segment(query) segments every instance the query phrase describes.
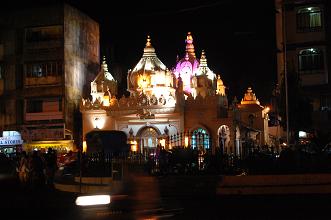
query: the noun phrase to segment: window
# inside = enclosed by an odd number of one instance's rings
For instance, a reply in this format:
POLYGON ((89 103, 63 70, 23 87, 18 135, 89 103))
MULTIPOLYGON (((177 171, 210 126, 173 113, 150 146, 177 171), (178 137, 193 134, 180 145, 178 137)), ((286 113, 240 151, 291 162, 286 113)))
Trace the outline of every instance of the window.
POLYGON ((60 40, 62 37, 62 26, 58 25, 60 26, 53 26, 41 27, 27 28, 25 32, 26 43, 27 42, 38 42, 45 41, 60 40))
POLYGON ((323 51, 317 48, 308 48, 310 49, 305 49, 300 51, 298 56, 299 66, 299 71, 305 73, 313 73, 319 70, 323 70, 324 68, 324 60, 323 51))
POLYGON ((331 111, 331 95, 323 95, 321 96, 320 105, 320 110, 323 111, 331 111))
POLYGON ((321 30, 322 26, 322 13, 320 8, 318 7, 304 7, 306 8, 302 8, 297 11, 297 30, 300 32, 304 32, 317 31, 321 30))
POLYGON ((42 100, 27 100, 26 112, 29 113, 38 113, 43 111, 42 108, 43 104, 42 100))
POLYGON ((201 128, 197 128, 193 133, 192 137, 192 141, 191 143, 193 148, 197 148, 199 149, 203 148, 208 149, 209 147, 209 136, 206 130, 205 130, 201 128))
POLYGON ((29 113, 51 112, 62 112, 62 98, 60 97, 56 98, 40 99, 31 99, 26 101, 26 112, 29 113))
POLYGON ((27 78, 28 77, 42 77, 51 76, 62 75, 63 73, 63 65, 62 61, 48 61, 50 62, 31 63, 26 64, 26 68, 25 69, 27 78))

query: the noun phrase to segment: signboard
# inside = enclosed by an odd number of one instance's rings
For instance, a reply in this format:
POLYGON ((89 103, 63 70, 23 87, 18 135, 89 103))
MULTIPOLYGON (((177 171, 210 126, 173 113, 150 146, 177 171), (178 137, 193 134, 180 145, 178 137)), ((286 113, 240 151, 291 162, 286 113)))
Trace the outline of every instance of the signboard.
POLYGON ((62 125, 56 125, 54 126, 34 127, 27 127, 20 133, 22 133, 22 137, 23 139, 28 141, 35 140, 53 140, 64 139, 64 126, 62 125))
POLYGON ((10 138, 12 137, 0 137, 0 146, 7 145, 21 145, 23 144, 23 140, 15 138, 16 137, 10 138))

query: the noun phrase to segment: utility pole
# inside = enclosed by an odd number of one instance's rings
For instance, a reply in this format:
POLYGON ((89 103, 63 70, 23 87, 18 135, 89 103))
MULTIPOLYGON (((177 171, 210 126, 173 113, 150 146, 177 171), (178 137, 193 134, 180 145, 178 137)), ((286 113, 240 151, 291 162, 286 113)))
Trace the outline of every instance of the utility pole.
POLYGON ((288 89, 287 70, 287 54, 286 49, 287 51, 286 40, 286 13, 285 15, 286 10, 285 5, 285 1, 283 0, 282 5, 282 23, 283 45, 283 49, 284 57, 283 55, 284 61, 284 73, 285 91, 285 97, 286 115, 286 139, 288 145, 289 143, 289 118, 288 99, 288 89))

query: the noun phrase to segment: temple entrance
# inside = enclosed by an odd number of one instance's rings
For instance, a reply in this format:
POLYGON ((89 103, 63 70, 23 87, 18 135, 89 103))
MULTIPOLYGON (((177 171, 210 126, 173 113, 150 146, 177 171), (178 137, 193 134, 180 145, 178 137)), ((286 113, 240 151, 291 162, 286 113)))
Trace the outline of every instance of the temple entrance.
POLYGON ((140 134, 140 151, 146 158, 151 157, 155 157, 156 153, 156 149, 158 144, 158 136, 160 135, 158 131, 155 128, 151 127, 145 127, 139 132, 140 134))

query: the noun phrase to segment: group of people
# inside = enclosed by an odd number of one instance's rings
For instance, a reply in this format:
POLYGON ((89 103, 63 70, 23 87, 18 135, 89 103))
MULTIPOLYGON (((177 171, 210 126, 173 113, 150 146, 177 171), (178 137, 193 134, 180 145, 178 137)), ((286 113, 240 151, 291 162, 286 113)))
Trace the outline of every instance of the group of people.
POLYGON ((48 186, 53 187, 54 180, 55 174, 58 168, 57 163, 57 152, 51 148, 47 148, 49 149, 44 153, 40 151, 34 150, 33 152, 29 153, 22 151, 20 155, 18 156, 17 161, 16 169, 19 180, 22 186, 26 187, 39 188, 43 187, 47 185, 48 186))

